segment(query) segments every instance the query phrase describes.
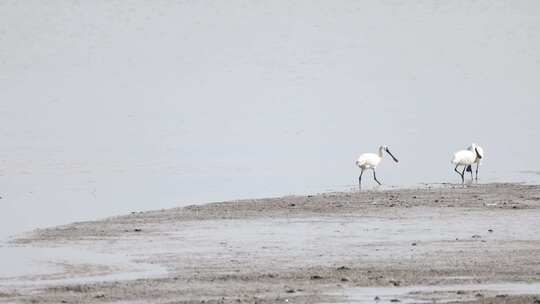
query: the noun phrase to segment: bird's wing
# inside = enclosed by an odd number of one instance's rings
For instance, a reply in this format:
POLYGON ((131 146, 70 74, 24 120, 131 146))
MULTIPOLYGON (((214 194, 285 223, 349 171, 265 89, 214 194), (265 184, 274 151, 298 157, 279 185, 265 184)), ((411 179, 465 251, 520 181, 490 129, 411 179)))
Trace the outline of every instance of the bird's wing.
POLYGON ((361 155, 360 156, 356 163, 359 166, 364 166, 368 165, 372 166, 378 164, 380 158, 379 157, 379 156, 373 153, 365 153, 361 155))
POLYGON ((454 164, 473 164, 476 158, 476 154, 469 150, 462 150, 455 153, 451 162, 454 164))

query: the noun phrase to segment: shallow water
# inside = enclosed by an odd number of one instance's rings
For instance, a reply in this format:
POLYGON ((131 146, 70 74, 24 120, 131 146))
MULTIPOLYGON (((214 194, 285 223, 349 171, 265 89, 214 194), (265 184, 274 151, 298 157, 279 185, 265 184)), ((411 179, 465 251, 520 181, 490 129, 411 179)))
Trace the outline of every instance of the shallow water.
POLYGON ((34 287, 38 285, 64 284, 127 280, 164 275, 168 272, 160 265, 130 261, 134 258, 126 253, 114 254, 97 253, 92 251, 65 247, 44 248, 34 247, 0 247, 0 253, 6 258, 0 259, 0 288, 23 287, 34 287))
POLYGON ((451 285, 443 286, 417 286, 395 287, 371 287, 346 289, 341 295, 345 296, 347 303, 395 303, 396 298, 401 303, 446 303, 456 301, 471 301, 483 297, 519 295, 540 295, 540 283, 513 283, 501 282, 503 283, 481 284, 451 285), (374 299, 378 296, 378 300, 374 299))
MULTIPOLYGON (((299 263, 303 268, 307 265, 319 265, 338 260, 344 263, 352 257, 361 257, 364 263, 393 259, 397 260, 411 258, 437 250, 460 251, 464 245, 469 248, 473 245, 469 241, 475 241, 479 244, 486 242, 509 241, 533 241, 540 240, 540 227, 537 220, 540 214, 537 210, 522 210, 503 215, 499 213, 486 211, 480 212, 465 211, 451 215, 437 212, 414 208, 394 214, 390 209, 386 218, 352 216, 340 218, 308 218, 207 221, 203 223, 184 223, 175 233, 168 235, 176 240, 168 242, 168 249, 186 256, 221 256, 224 251, 230 253, 232 258, 247 262, 263 258, 282 261, 285 268, 291 263, 299 263), (448 247, 445 242, 457 240, 465 241, 448 247), (411 247, 412 242, 418 245, 411 247)), ((145 247, 146 253, 150 249, 145 247)))
MULTIPOLYGON (((153 234, 119 238, 114 240, 97 240, 93 242, 72 242, 69 247, 44 248, 38 247, 0 247, 0 253, 7 258, 0 260, 0 288, 29 288, 36 285, 80 283, 88 282, 145 278, 163 275, 168 271, 191 271, 195 265, 216 270, 223 269, 225 261, 234 261, 233 269, 236 265, 250 265, 250 271, 256 271, 258 266, 265 272, 270 262, 274 269, 299 269, 312 266, 325 266, 347 265, 348 261, 360 258, 364 266, 385 264, 393 261, 414 260, 434 253, 478 251, 481 255, 491 251, 504 252, 505 248, 517 248, 500 244, 517 242, 526 247, 526 241, 540 241, 539 210, 514 210, 510 213, 465 210, 450 213, 439 210, 422 208, 408 208, 397 211, 392 208, 384 218, 372 216, 359 216, 292 218, 274 218, 191 221, 163 225, 153 234), (169 257, 170 261, 162 265, 151 261, 161 257, 169 257)), ((410 289, 379 289, 346 289, 344 295, 353 299, 369 299, 402 296, 407 298, 410 289), (378 294, 372 296, 371 291, 378 294)), ((447 278, 447 282, 459 282, 465 278, 447 278)))
MULTIPOLYGON (((258 2, 230 1, 133 2, 129 4, 59 1, 52 3, 5 1, 0 4, 0 42, 3 47, 0 53, 0 239, 34 228, 137 211, 219 200, 356 188, 358 171, 353 162, 361 152, 374 152, 379 145, 388 144, 400 161, 398 165, 384 159, 377 176, 388 186, 409 186, 424 182, 458 182, 449 163, 451 153, 475 141, 483 145, 487 153, 481 171, 481 182, 498 181, 540 182, 540 175, 518 172, 540 170, 538 156, 540 131, 538 121, 540 90, 540 3, 454 1, 448 4, 409 0, 404 4, 377 1, 359 2, 350 0, 336 4, 328 2, 258 2)), ((374 186, 368 177, 365 188, 374 186)))

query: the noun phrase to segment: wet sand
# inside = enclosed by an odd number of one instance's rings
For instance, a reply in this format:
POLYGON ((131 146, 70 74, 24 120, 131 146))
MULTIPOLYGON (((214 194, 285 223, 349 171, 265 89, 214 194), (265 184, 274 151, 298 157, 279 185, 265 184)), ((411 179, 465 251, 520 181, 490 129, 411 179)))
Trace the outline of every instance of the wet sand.
POLYGON ((25 273, 4 274, 0 279, 0 302, 43 303, 310 303, 411 303, 432 302, 513 303, 540 303, 540 186, 513 184, 488 184, 484 185, 440 185, 414 189, 335 193, 225 202, 138 213, 95 221, 84 222, 34 231, 13 240, 4 250, 20 251, 20 255, 38 250, 50 250, 50 259, 37 261, 29 254, 29 259, 44 267, 25 273))

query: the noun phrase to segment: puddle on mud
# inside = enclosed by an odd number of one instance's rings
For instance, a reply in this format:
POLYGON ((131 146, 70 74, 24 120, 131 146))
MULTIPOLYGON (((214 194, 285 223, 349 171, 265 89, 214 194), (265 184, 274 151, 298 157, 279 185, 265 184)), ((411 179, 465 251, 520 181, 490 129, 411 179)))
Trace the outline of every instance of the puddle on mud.
POLYGON ((0 287, 27 286, 58 284, 68 284, 98 282, 117 280, 131 280, 140 278, 160 276, 166 274, 166 269, 160 265, 145 263, 137 263, 132 261, 132 257, 125 253, 119 254, 106 254, 77 249, 61 247, 52 248, 24 247, 12 246, 14 247, 0 247, 0 253, 10 256, 12 258, 0 260, 0 287))
MULTIPOLYGON (((437 246, 437 242, 461 240, 476 241, 538 240, 540 228, 537 224, 537 219, 540 214, 537 210, 518 211, 514 213, 495 216, 490 212, 465 212, 453 214, 441 214, 436 211, 413 208, 388 218, 352 216, 339 219, 322 217, 306 219, 298 218, 214 221, 206 221, 203 226, 199 223, 189 223, 171 234, 173 238, 181 240, 182 246, 176 249, 187 254, 220 254, 225 247, 255 255, 287 256, 308 258, 312 262, 338 257, 345 258, 349 256, 362 257, 365 261, 391 258, 399 252, 400 258, 406 258, 410 255, 432 249, 429 245, 437 246), (403 248, 408 250, 382 250, 386 248, 403 248), (418 243, 412 252, 411 243, 418 243), (519 214, 520 221, 513 220, 519 214)), ((453 250, 460 250, 459 245, 454 245, 453 250)))
POLYGON ((518 295, 540 295, 540 283, 494 283, 490 284, 473 284, 459 285, 437 286, 417 286, 395 287, 366 287, 345 289, 340 295, 345 297, 347 303, 399 303, 403 304, 412 303, 446 303, 456 301, 468 301, 483 297, 488 297, 518 295))
MULTIPOLYGON (((113 280, 125 280, 159 276, 166 273, 165 266, 182 269, 183 264, 163 265, 136 263, 134 259, 140 260, 165 255, 175 255, 186 258, 190 263, 199 259, 209 267, 219 266, 224 259, 233 259, 241 263, 251 263, 258 260, 280 261, 279 265, 284 268, 331 264, 340 261, 344 263, 352 257, 362 259, 366 264, 397 259, 408 259, 436 249, 456 251, 465 246, 483 246, 484 241, 488 244, 493 241, 538 240, 540 231, 537 220, 540 215, 540 210, 520 210, 507 214, 495 214, 489 211, 478 212, 464 211, 451 214, 423 208, 411 208, 392 215, 388 218, 357 216, 306 218, 227 220, 214 220, 177 223, 173 226, 162 226, 163 232, 152 236, 125 240, 112 244, 108 242, 96 242, 92 248, 78 248, 0 247, 0 254, 13 258, 0 260, 0 288, 14 285, 63 284, 113 280), (457 239, 467 241, 446 246, 447 242, 457 239), (413 242, 419 245, 410 246, 413 242)), ((369 292, 365 289, 358 292, 351 291, 351 295, 361 295, 369 292)), ((371 302, 375 296, 385 295, 381 292, 367 297, 371 302)), ((391 288, 393 293, 402 289, 391 288)), ((410 290, 403 290, 403 296, 410 290)))

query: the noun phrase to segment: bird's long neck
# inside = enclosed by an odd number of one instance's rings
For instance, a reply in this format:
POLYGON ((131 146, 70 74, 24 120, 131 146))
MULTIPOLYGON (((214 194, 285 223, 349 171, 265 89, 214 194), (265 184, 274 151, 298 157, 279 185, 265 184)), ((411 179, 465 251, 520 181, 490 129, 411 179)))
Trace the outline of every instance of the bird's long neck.
POLYGON ((383 147, 381 147, 383 146, 379 147, 379 149, 378 153, 379 157, 383 158, 383 147))

